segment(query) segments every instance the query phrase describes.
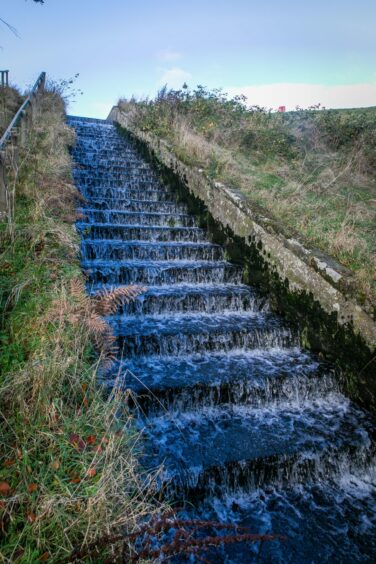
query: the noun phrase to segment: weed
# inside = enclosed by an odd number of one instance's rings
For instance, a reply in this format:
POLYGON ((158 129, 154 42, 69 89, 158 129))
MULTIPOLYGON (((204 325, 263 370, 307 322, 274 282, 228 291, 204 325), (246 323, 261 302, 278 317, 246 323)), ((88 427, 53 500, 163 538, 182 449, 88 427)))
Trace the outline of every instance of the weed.
POLYGON ((180 557, 186 559, 193 555, 199 561, 206 561, 205 556, 214 557, 213 549, 225 545, 241 543, 259 543, 261 551, 264 542, 286 540, 282 535, 253 534, 248 528, 234 524, 229 524, 212 521, 205 521, 197 519, 181 519, 173 510, 168 512, 156 515, 149 519, 135 531, 125 539, 124 532, 115 532, 98 539, 83 551, 74 551, 69 559, 73 562, 78 562, 89 555, 94 556, 99 555, 101 546, 107 545, 123 544, 122 557, 118 562, 140 562, 151 559, 158 561, 180 557), (128 541, 133 540, 132 546, 128 541))

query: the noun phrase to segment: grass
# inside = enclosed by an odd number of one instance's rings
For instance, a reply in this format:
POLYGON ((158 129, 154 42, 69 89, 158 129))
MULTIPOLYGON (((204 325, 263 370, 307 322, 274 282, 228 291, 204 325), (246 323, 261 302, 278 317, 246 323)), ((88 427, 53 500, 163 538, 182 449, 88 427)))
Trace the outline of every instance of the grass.
POLYGON ((376 265, 375 242, 376 208, 376 108, 349 110, 326 110, 319 107, 287 113, 274 113, 258 107, 247 108, 242 97, 230 99, 219 90, 209 91, 200 86, 195 90, 161 90, 155 100, 119 100, 119 107, 128 113, 134 125, 168 141, 176 155, 187 164, 203 168, 209 177, 241 190, 251 203, 260 205, 283 226, 286 233, 292 235, 297 232, 311 245, 327 252, 354 272, 357 283, 359 301, 369 312, 374 312, 376 303, 376 265))
MULTIPOLYGON (((0 395, 1 444, 0 475, 0 561, 26 563, 42 561, 64 562, 74 549, 81 549, 119 527, 128 532, 134 531, 142 518, 157 509, 150 495, 150 481, 145 480, 137 461, 138 439, 131 416, 124 407, 124 398, 119 391, 106 399, 96 385, 97 357, 91 344, 94 334, 92 303, 86 295, 78 260, 78 239, 74 228, 76 191, 71 182, 68 146, 74 142, 74 133, 64 124, 64 104, 56 92, 45 92, 40 114, 32 132, 29 145, 22 154, 22 164, 15 179, 15 208, 11 224, 1 223, 0 262, 0 301, 2 313, 0 331, 1 356, 0 395), (123 420, 116 418, 121 407, 123 420)), ((97 562, 115 558, 114 548, 103 546, 97 562)))

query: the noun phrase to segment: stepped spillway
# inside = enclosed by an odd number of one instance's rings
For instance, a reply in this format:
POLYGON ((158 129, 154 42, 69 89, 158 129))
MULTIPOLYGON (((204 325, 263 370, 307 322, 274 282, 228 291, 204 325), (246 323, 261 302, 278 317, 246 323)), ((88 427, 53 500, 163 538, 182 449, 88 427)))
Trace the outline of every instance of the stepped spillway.
MULTIPOLYGON (((154 170, 116 130, 112 123, 70 116, 69 123, 76 131, 74 180, 83 197, 77 229, 81 235, 82 266, 87 275, 89 292, 126 284, 146 285, 146 292, 107 318, 122 352, 110 370, 100 375, 100 383, 106 390, 118 385, 132 390, 137 399, 136 422, 144 437, 143 465, 152 470, 163 464, 159 485, 167 497, 179 501, 182 516, 247 526, 255 533, 273 533, 286 536, 286 540, 257 544, 224 545, 204 555, 208 562, 373 562, 376 557, 376 497, 375 420, 342 395, 331 366, 300 348, 298 334, 270 310, 267 301, 242 282, 242 269, 226 260, 222 246, 213 243, 169 187, 162 184, 154 170)), ((224 534, 214 528, 209 534, 224 534)))

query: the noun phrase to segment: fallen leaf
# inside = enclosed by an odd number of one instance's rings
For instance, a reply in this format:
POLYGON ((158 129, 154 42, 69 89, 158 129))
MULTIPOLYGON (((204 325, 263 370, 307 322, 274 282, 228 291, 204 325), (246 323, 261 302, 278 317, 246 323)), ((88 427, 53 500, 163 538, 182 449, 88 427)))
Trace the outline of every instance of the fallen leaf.
POLYGON ((49 560, 50 556, 49 552, 46 552, 42 554, 39 559, 41 562, 45 562, 49 560))
POLYGON ((10 496, 12 489, 8 483, 6 482, 0 482, 0 495, 4 497, 10 496))
POLYGON ((35 522, 37 517, 36 516, 34 513, 30 512, 31 513, 27 513, 26 518, 27 516, 27 520, 29 523, 33 523, 35 522))
POLYGON ((83 398, 83 402, 82 402, 85 408, 89 407, 88 406, 88 400, 86 396, 83 398))
POLYGON ((90 445, 91 445, 95 444, 96 440, 96 436, 94 435, 89 435, 86 439, 86 443, 90 445))
POLYGON ((102 453, 103 451, 103 449, 101 445, 97 445, 96 447, 95 445, 94 451, 97 453, 102 453))
POLYGON ((51 468, 54 470, 58 470, 60 468, 60 464, 59 460, 56 459, 51 462, 51 468))
POLYGON ((77 484, 81 482, 81 478, 77 472, 71 472, 70 475, 70 483, 72 483, 77 484))
POLYGON ((97 472, 95 468, 93 467, 92 467, 88 469, 86 475, 91 478, 96 476, 97 472))
POLYGON ((29 493, 32 493, 38 490, 38 485, 35 483, 31 483, 30 485, 29 483, 28 489, 29 493))
POLYGON ((88 384, 86 383, 82 383, 81 387, 84 392, 86 392, 88 388, 88 384))
POLYGON ((75 448, 81 452, 86 449, 86 445, 84 441, 78 434, 74 433, 70 435, 69 440, 70 444, 75 448))
POLYGON ((9 467, 13 466, 16 462, 15 460, 6 460, 3 464, 3 466, 8 468, 9 467))

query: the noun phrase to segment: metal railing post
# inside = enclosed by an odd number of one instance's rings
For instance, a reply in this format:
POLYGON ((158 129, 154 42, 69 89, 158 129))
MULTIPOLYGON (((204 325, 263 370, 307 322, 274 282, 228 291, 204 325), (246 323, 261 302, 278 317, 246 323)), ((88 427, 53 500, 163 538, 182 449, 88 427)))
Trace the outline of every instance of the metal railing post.
POLYGON ((2 70, 0 71, 1 75, 1 86, 2 88, 10 86, 9 85, 9 70, 2 70))

